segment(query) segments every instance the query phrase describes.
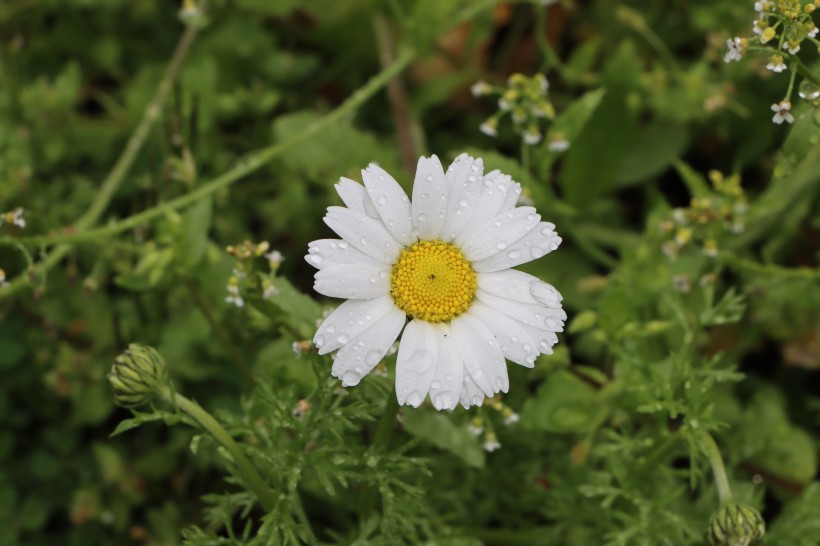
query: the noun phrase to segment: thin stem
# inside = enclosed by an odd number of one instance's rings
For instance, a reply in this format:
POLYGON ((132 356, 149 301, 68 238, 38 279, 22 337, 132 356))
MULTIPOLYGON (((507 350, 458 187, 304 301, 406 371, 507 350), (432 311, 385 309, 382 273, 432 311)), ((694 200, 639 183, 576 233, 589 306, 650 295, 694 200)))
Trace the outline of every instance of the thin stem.
POLYGON ((216 419, 196 403, 177 393, 172 393, 167 387, 163 393, 163 398, 168 402, 191 417, 204 429, 214 437, 230 454, 237 469, 244 482, 256 495, 265 510, 269 512, 274 510, 276 503, 276 497, 267 483, 259 474, 255 468, 234 440, 216 419))
MULTIPOLYGON (((392 112, 400 149, 403 167, 411 176, 415 170, 417 158, 415 148, 407 98, 402 80, 401 74, 397 74, 389 82, 387 86, 387 92, 392 112)), ((375 14, 373 21, 380 60, 382 68, 388 68, 395 60, 395 40, 387 20, 382 14, 375 14)))
POLYGON ((801 74, 805 78, 810 81, 815 85, 820 86, 820 81, 801 60, 797 57, 793 55, 793 59, 796 65, 797 69, 801 74))
POLYGON ((789 83, 785 97, 788 100, 790 100, 792 95, 794 85, 797 73, 798 72, 796 64, 793 64, 790 73, 790 78, 789 83))
POLYGON ((186 194, 101 228, 73 233, 65 233, 49 236, 37 236, 12 239, 8 238, 0 238, 0 244, 15 242, 32 245, 45 245, 61 243, 76 243, 114 235, 141 225, 168 212, 188 206, 236 182, 259 169, 280 155, 349 115, 389 82, 393 77, 407 67, 415 57, 415 52, 409 49, 403 51, 395 62, 377 75, 334 110, 286 140, 249 154, 244 158, 240 159, 234 167, 221 175, 186 194))
POLYGON ((700 437, 702 441, 701 446, 708 458, 712 469, 716 486, 721 504, 731 501, 733 497, 727 476, 723 460, 718 447, 712 436, 708 432, 702 431, 700 437))
MULTIPOLYGON (((162 107, 190 49, 197 32, 196 28, 189 26, 182 35, 151 100, 144 110, 142 118, 111 170, 101 184, 96 196, 87 210, 75 223, 74 230, 82 233, 97 222, 108 205, 136 159, 152 128, 160 116, 162 107)), ((50 252, 37 266, 32 267, 35 279, 55 265, 68 253, 71 247, 63 244, 50 252)), ((30 275, 21 274, 9 283, 0 293, 0 300, 17 292, 26 285, 30 275)), ((18 243, 39 245, 47 244, 47 238, 24 238, 15 239, 7 238, 0 239, 0 244, 18 243)))
POLYGON ((382 416, 377 425, 372 446, 374 449, 385 450, 389 447, 389 445, 395 425, 399 407, 398 405, 395 385, 391 393, 388 397, 382 416))

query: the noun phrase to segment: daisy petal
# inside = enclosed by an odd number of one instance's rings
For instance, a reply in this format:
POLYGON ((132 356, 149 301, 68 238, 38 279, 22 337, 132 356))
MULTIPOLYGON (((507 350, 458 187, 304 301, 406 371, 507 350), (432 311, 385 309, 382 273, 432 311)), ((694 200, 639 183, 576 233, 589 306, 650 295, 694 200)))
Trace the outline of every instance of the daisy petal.
POLYGON ((379 217, 378 211, 370 199, 364 187, 359 183, 345 177, 341 177, 339 182, 335 186, 338 194, 347 207, 354 211, 362 213, 371 218, 378 219, 379 217))
POLYGON ((396 365, 396 391, 398 403, 402 405, 406 404, 413 407, 418 407, 427 395, 435 373, 438 350, 438 346, 435 329, 430 323, 418 320, 413 320, 408 323, 403 333, 399 348, 396 365))
POLYGON ((320 355, 326 354, 343 346, 379 321, 394 305, 392 298, 388 294, 374 299, 364 300, 349 300, 344 302, 327 317, 318 328, 313 340, 320 355))
POLYGON ((536 328, 530 326, 524 325, 525 329, 536 342, 539 352, 548 355, 553 353, 552 347, 559 341, 555 332, 536 328))
POLYGON ((352 263, 335 265, 318 271, 315 275, 314 289, 321 294, 332 297, 351 299, 371 299, 387 295, 390 291, 390 276, 386 266, 376 267, 361 263, 352 263))
POLYGON ((446 409, 450 410, 454 409, 460 398, 464 374, 464 366, 452 340, 450 328, 447 324, 442 323, 435 325, 438 352, 435 372, 430 387, 430 397, 436 410, 446 409))
POLYGON ((522 192, 522 185, 516 182, 513 182, 511 188, 507 193, 500 209, 501 212, 511 209, 515 208, 522 192))
POLYGON ((494 272, 514 267, 541 257, 558 248, 562 240, 554 231, 554 225, 548 222, 542 222, 524 236, 512 244, 503 251, 484 259, 473 263, 473 267, 476 272, 494 272))
POLYGON ((541 217, 536 213, 534 207, 521 207, 505 212, 497 216, 488 223, 475 231, 460 248, 467 259, 474 262, 488 258, 503 251, 511 245, 529 233, 538 223, 541 217))
POLYGON ((554 331, 563 331, 563 322, 567 317, 563 309, 548 308, 538 305, 519 302, 496 296, 479 289, 476 293, 478 300, 497 312, 503 313, 525 324, 536 328, 554 331))
POLYGON ((359 212, 343 207, 328 207, 328 212, 324 219, 325 223, 340 236, 360 251, 374 259, 385 264, 390 264, 394 263, 401 249, 400 245, 390 234, 380 220, 370 218, 359 212))
POLYGON ((477 301, 469 311, 471 315, 483 322, 496 338, 505 357, 511 361, 525 367, 532 368, 539 353, 537 341, 529 332, 527 326, 508 316, 493 310, 477 301))
POLYGON ((364 263, 375 267, 379 267, 385 265, 373 260, 350 245, 347 241, 336 239, 325 239, 310 242, 308 249, 309 254, 304 257, 309 264, 318 269, 322 269, 326 267, 347 263, 364 263))
POLYGON ((418 163, 412 197, 412 210, 414 229, 420 239, 427 240, 437 239, 441 233, 444 224, 447 208, 448 187, 443 169, 438 158, 434 155, 429 158, 421 157, 418 163))
POLYGON ((485 398, 485 396, 481 389, 472 381, 468 374, 464 376, 460 400, 461 405, 466 409, 468 409, 472 406, 482 406, 485 398))
POLYGON ((367 169, 362 170, 362 177, 369 196, 387 229, 394 238, 405 246, 414 243, 417 238, 412 234, 411 213, 411 206, 408 197, 396 180, 378 165, 370 164, 367 169))
POLYGON ((342 380, 342 385, 346 387, 355 385, 380 362, 399 335, 405 321, 405 314, 394 306, 382 319, 340 349, 333 363, 331 375, 342 380))
POLYGON ((447 183, 450 188, 447 216, 440 239, 446 242, 452 241, 469 221, 481 194, 483 166, 483 160, 473 158, 466 154, 460 154, 446 172, 447 183))
POLYGON ((553 308, 561 308, 562 295, 551 285, 542 281, 536 277, 514 269, 508 269, 491 273, 477 273, 477 280, 478 287, 491 294, 501 297, 525 303, 538 304, 553 308))
POLYGON ((491 396, 500 391, 507 392, 509 385, 508 376, 503 354, 492 332, 479 320, 466 313, 451 321, 451 328, 453 341, 462 358, 465 368, 473 381, 487 396, 491 396))
POLYGON ((502 207, 513 184, 510 176, 501 174, 497 169, 483 177, 481 193, 473 209, 472 214, 469 220, 455 237, 455 243, 460 246, 478 229, 485 225, 501 212, 502 207))

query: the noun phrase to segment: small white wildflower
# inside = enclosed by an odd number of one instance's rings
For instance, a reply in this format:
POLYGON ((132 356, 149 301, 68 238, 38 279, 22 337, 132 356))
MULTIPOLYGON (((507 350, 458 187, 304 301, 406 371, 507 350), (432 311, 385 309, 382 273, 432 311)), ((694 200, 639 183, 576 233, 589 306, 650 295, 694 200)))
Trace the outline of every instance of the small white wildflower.
POLYGON ((667 241, 661 245, 661 249, 664 255, 666 255, 669 259, 673 259, 677 258, 679 251, 679 246, 672 241, 667 241))
POLYGON ((488 452, 493 452, 502 447, 496 436, 493 432, 488 432, 485 436, 482 446, 483 449, 488 452))
POLYGON ((17 208, 13 213, 12 219, 12 223, 17 226, 21 228, 21 229, 26 227, 26 222, 24 216, 24 208, 17 208))
POLYGON ((4 270, 0 268, 0 287, 4 287, 8 285, 6 274, 4 270))
POLYGON ((820 31, 817 26, 812 26, 811 30, 808 31, 807 36, 812 39, 816 37, 820 31))
POLYGON ((716 257, 718 254, 718 246, 716 241, 710 239, 705 241, 703 249, 703 254, 709 257, 716 257))
POLYGON ((542 135, 540 131, 535 127, 531 127, 526 130, 523 135, 523 139, 526 144, 531 145, 536 145, 542 140, 542 135))
POLYGON ((676 275, 672 278, 673 288, 677 291, 683 293, 688 293, 691 288, 691 282, 689 276, 681 274, 683 275, 676 275))
POLYGON ((775 114, 771 120, 776 124, 781 124, 785 121, 788 123, 793 123, 794 119, 793 115, 790 112, 791 108, 791 104, 789 100, 785 99, 779 103, 771 105, 771 110, 775 112, 775 114))
POLYGON ((471 422, 467 427, 468 432, 475 436, 480 436, 484 431, 484 427, 479 425, 476 425, 471 422))
POLYGON ((781 55, 776 54, 771 56, 767 65, 766 64, 766 68, 774 72, 779 73, 784 71, 787 67, 781 55))
POLYGON ((264 288, 263 295, 263 299, 269 299, 274 297, 278 295, 280 291, 276 286, 271 283, 271 284, 264 288))
POLYGON ((489 136, 493 137, 497 137, 497 122, 494 118, 490 118, 481 124, 479 128, 481 132, 489 136))
POLYGON ((502 98, 499 99, 498 104, 499 109, 503 111, 506 111, 512 108, 512 103, 510 102, 506 99, 502 97, 502 98))
POLYGON ((471 86, 471 92, 474 97, 479 97, 484 96, 489 94, 492 90, 491 86, 487 83, 483 81, 478 81, 471 86))
POLYGON ((552 140, 549 142, 548 147, 549 150, 555 152, 563 152, 569 149, 570 145, 569 140, 563 139, 552 140))
POLYGON ((677 224, 682 224, 686 223, 686 218, 685 209, 681 208, 675 208, 673 212, 673 218, 677 224))
POLYGON ((761 13, 768 13, 771 9, 771 3, 766 0, 755 1, 754 7, 755 11, 761 13))
POLYGON ((733 61, 740 61, 745 51, 744 40, 739 37, 733 37, 735 38, 728 39, 726 43, 727 50, 724 56, 724 62, 729 63, 733 61))
POLYGON ((520 108, 515 108, 512 112, 511 116, 514 123, 516 124, 520 124, 524 123, 527 119, 527 112, 520 108))
POLYGON ((745 224, 741 222, 734 222, 730 227, 731 232, 735 234, 739 234, 744 232, 745 230, 745 224))
POLYGON ((783 43, 783 49, 788 51, 791 55, 797 54, 800 50, 800 46, 799 42, 789 40, 783 43))
POLYGON ((244 306, 244 299, 240 296, 229 295, 229 296, 225 298, 226 302, 234 305, 239 308, 245 307, 244 306))
POLYGON ((238 279, 242 279, 247 277, 246 273, 242 270, 236 267, 235 266, 232 270, 232 275, 238 279))
POLYGON ((504 418, 504 424, 509 426, 519 421, 520 420, 520 416, 516 413, 512 411, 504 418))
POLYGON ((767 24, 764 19, 760 18, 755 20, 753 23, 752 31, 753 29, 754 34, 758 35, 762 35, 763 31, 767 28, 767 24))
POLYGON ((269 263, 271 269, 277 269, 285 259, 281 252, 277 250, 273 250, 265 255, 269 263))
POLYGON ((228 283, 227 290, 229 295, 225 299, 226 302, 234 305, 239 308, 244 307, 244 300, 241 296, 239 291, 238 280, 236 277, 232 277, 228 283))
POLYGON ((305 353, 309 351, 313 346, 311 341, 307 340, 302 340, 300 341, 294 341, 291 347, 293 352, 296 356, 300 356, 305 353))

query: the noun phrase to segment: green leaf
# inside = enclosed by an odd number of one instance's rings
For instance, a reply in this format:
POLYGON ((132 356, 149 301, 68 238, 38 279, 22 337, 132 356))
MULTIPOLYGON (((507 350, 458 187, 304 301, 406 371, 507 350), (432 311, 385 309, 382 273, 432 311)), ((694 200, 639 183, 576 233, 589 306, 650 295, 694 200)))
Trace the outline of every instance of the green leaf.
POLYGON ((303 339, 312 339, 316 329, 316 321, 322 316, 322 306, 313 299, 294 288, 288 280, 282 277, 277 277, 274 281, 275 288, 279 289, 279 293, 269 299, 253 296, 247 298, 250 304, 267 316, 287 324, 299 332, 303 339))
POLYGON ((703 176, 686 163, 680 160, 675 160, 673 164, 681 179, 684 183, 689 191, 692 198, 699 198, 711 195, 712 192, 708 183, 703 176))
POLYGON ((526 402, 521 413, 521 423, 523 427, 531 429, 557 433, 584 433, 594 428, 604 415, 606 411, 597 398, 597 391, 590 385, 568 371, 561 371, 551 375, 540 388, 535 396, 526 402))
POLYGON ((689 131, 683 126, 664 123, 655 123, 640 130, 636 136, 623 160, 618 177, 618 184, 623 187, 640 183, 661 173, 677 160, 686 149, 690 141, 689 131))
POLYGON ((183 267, 187 270, 198 264, 204 254, 208 240, 208 231, 210 227, 212 214, 212 203, 210 198, 206 198, 197 202, 184 213, 182 221, 182 235, 178 244, 178 254, 183 267))
POLYGON ((638 83, 641 72, 641 65, 635 49, 631 42, 624 42, 614 54, 606 67, 602 80, 606 88, 606 95, 566 154, 563 172, 559 178, 568 202, 582 209, 596 198, 615 189, 615 184, 625 156, 631 145, 637 128, 635 118, 627 102, 627 95, 638 83))
POLYGON ((422 410, 412 410, 405 414, 403 421, 405 429, 410 434, 439 448, 447 451, 457 456, 470 466, 478 468, 485 467, 485 454, 478 442, 477 438, 464 427, 455 425, 449 416, 422 410))

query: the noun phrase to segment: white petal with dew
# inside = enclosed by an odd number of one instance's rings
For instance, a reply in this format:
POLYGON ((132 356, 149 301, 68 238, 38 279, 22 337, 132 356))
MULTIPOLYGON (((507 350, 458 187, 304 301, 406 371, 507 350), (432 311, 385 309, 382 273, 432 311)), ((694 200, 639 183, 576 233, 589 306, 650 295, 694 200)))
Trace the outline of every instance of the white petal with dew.
POLYGON ((464 366, 458 353, 452 341, 452 334, 447 324, 437 324, 433 326, 436 330, 437 348, 437 358, 436 367, 430 389, 430 398, 436 410, 450 410, 454 409, 460 398, 464 374, 464 366))
POLYGON ((452 338, 464 363, 464 367, 473 381, 487 396, 491 396, 500 391, 507 392, 509 383, 506 365, 503 354, 497 341, 491 331, 485 326, 483 322, 466 313, 451 321, 452 338))
POLYGON ((494 170, 481 179, 481 193, 475 205, 470 219, 456 235, 455 240, 456 244, 460 246, 478 229, 485 225, 498 215, 513 184, 511 177, 494 170))
POLYGON ((324 220, 329 227, 350 244, 365 254, 376 260, 385 264, 394 264, 402 247, 390 234, 380 220, 376 220, 368 217, 363 214, 344 207, 329 207, 324 220))
POLYGON ((478 300, 497 312, 503 313, 512 318, 527 325, 546 330, 555 331, 563 331, 563 323, 568 317, 563 309, 548 308, 541 305, 524 303, 499 297, 479 289, 475 294, 478 300))
POLYGON ((326 267, 348 263, 360 263, 377 267, 385 265, 372 259, 361 252, 344 240, 336 239, 323 239, 311 242, 308 246, 308 254, 304 258, 309 264, 318 269, 322 269, 326 267))
POLYGON ((420 239, 427 240, 437 239, 440 235, 444 224, 447 208, 448 186, 443 168, 437 156, 433 155, 429 158, 421 157, 418 163, 412 195, 412 212, 414 232, 420 239))
POLYGON ((503 251, 487 258, 473 263, 473 267, 476 272, 494 272, 514 267, 539 258, 558 248, 562 240, 554 231, 554 225, 548 222, 542 222, 524 236, 503 251))
POLYGON ((475 159, 466 154, 460 154, 446 171, 446 177, 449 188, 448 208, 444 225, 440 239, 446 242, 451 242, 469 221, 473 213, 481 193, 483 173, 483 159, 475 159))
POLYGON ((378 219, 379 217, 378 212, 369 197, 364 187, 359 183, 348 178, 342 177, 335 187, 340 197, 347 207, 355 211, 362 213, 371 218, 378 219))
POLYGON ((344 302, 327 317, 318 328, 313 340, 321 355, 331 352, 343 346, 382 319, 389 311, 395 307, 392 297, 387 295, 367 300, 349 300, 344 302))
POLYGON ((525 325, 525 328, 532 338, 536 341, 537 347, 540 353, 549 355, 553 353, 552 347, 558 342, 558 338, 555 332, 542 329, 540 329, 525 325))
POLYGON ((378 165, 370 164, 367 169, 362 170, 362 177, 369 196, 388 231, 397 241, 406 246, 412 244, 416 239, 412 232, 411 213, 411 204, 405 192, 394 178, 378 165))
POLYGON ((513 244, 526 235, 539 223, 541 216, 535 212, 534 207, 521 207, 502 213, 478 229, 461 245, 461 249, 467 259, 474 262, 488 258, 496 254, 503 252, 513 244))
POLYGON ((350 299, 370 299, 380 297, 389 294, 390 288, 390 276, 389 269, 381 263, 379 268, 369 265, 355 263, 357 264, 341 264, 322 269, 315 274, 314 289, 321 294, 331 297, 350 299))
POLYGON ((385 316, 371 327, 342 347, 338 352, 331 370, 333 376, 342 380, 342 385, 346 387, 355 385, 381 361, 399 335, 405 322, 405 314, 394 306, 385 316))
POLYGON ((482 406, 485 398, 485 394, 470 378, 469 374, 465 374, 460 397, 460 403, 466 410, 473 406, 482 406))
POLYGON ((514 269, 507 269, 495 272, 477 274, 477 284, 479 288, 491 294, 501 297, 525 303, 540 304, 554 308, 561 308, 562 295, 551 285, 542 281, 536 277, 514 269))
POLYGON ((479 302, 475 302, 468 313, 482 321, 495 337, 505 357, 511 361, 522 366, 530 368, 534 366, 535 360, 540 352, 537 341, 529 332, 526 325, 504 314, 494 310, 479 302))
POLYGON ((438 353, 438 345, 435 328, 428 322, 417 320, 411 320, 403 332, 399 347, 396 365, 396 396, 399 404, 417 407, 422 403, 429 391, 435 373, 438 353))

